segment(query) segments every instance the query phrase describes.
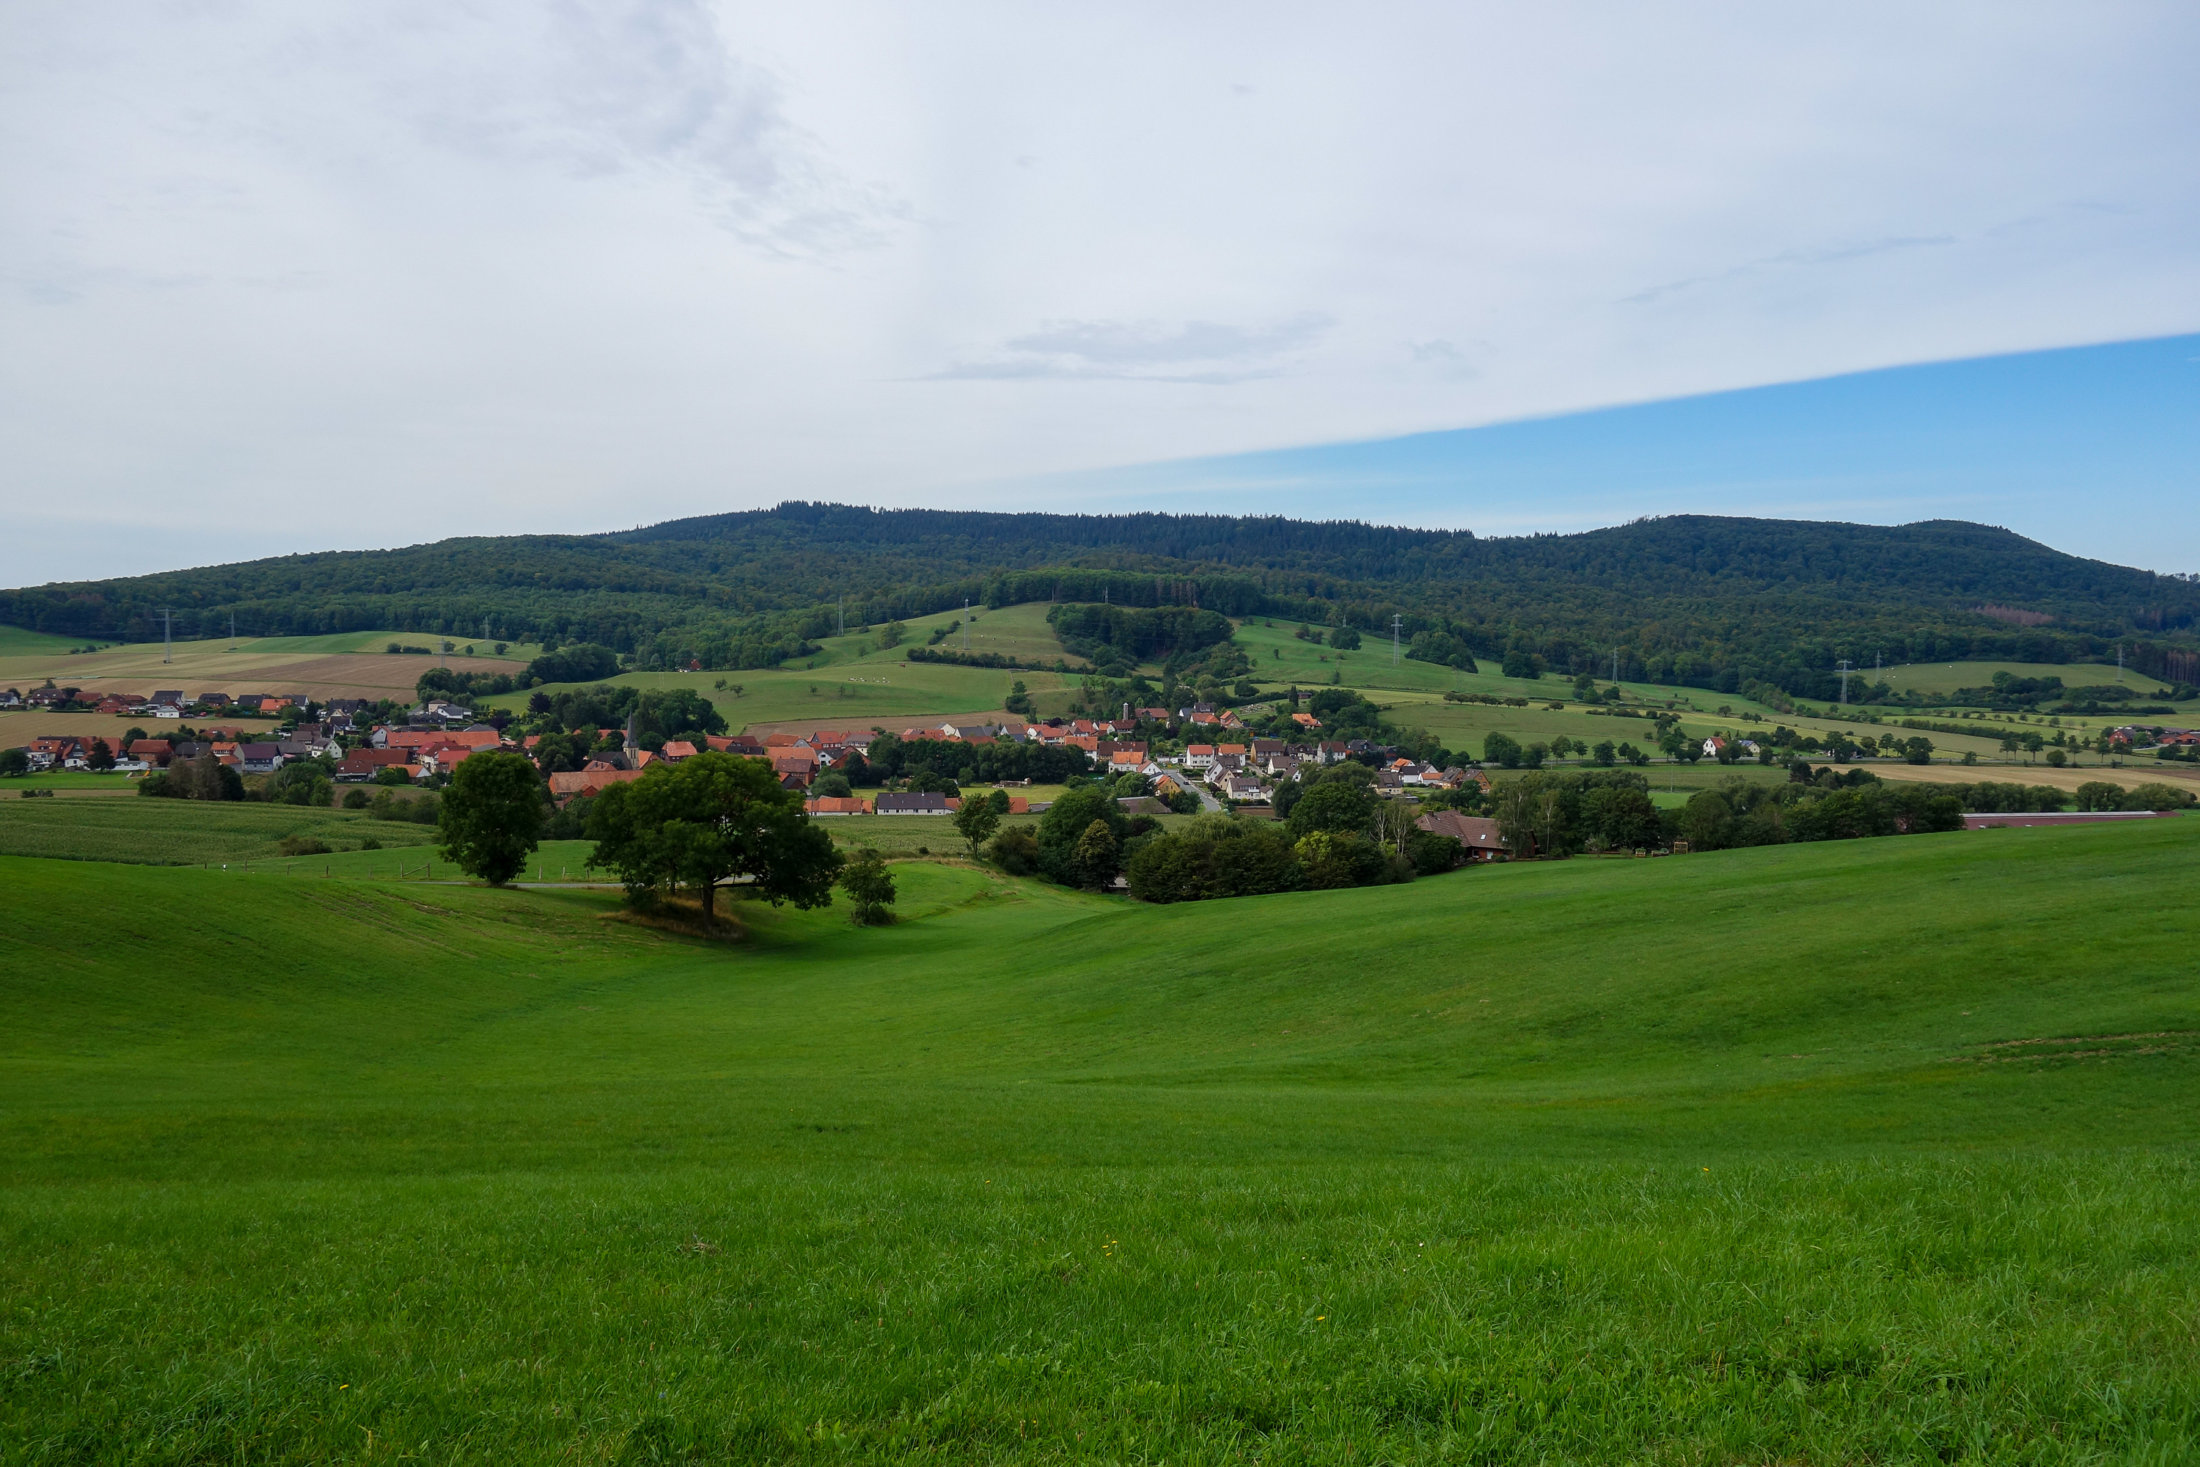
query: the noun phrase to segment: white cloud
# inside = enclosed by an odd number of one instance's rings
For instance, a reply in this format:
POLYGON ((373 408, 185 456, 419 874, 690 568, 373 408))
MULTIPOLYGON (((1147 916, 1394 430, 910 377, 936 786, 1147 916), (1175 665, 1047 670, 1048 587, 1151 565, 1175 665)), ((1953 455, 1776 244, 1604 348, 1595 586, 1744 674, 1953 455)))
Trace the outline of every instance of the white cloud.
MULTIPOLYGON (((276 505, 301 546, 515 528, 592 528, 803 496, 961 503, 1012 477, 1443 427, 1922 360, 2200 327, 2200 172, 2189 166, 2200 101, 2186 74, 2200 15, 2184 5, 1866 4, 1822 12, 1721 7, 1279 6, 764 5, 746 0, 336 0, 304 7, 264 0, 108 4, 17 8, 0 67, 0 452, 10 492, 66 523, 202 528, 243 505, 276 505)), ((97 571, 59 530, 0 548, 0 581, 97 571)))
POLYGON ((1256 329, 1200 320, 1174 325, 1155 322, 1055 321, 1005 343, 1005 352, 977 362, 956 362, 934 376, 943 379, 1035 380, 1045 378, 1102 378, 1224 385, 1279 373, 1281 358, 1317 342, 1334 323, 1320 312, 1307 312, 1282 322, 1256 329))

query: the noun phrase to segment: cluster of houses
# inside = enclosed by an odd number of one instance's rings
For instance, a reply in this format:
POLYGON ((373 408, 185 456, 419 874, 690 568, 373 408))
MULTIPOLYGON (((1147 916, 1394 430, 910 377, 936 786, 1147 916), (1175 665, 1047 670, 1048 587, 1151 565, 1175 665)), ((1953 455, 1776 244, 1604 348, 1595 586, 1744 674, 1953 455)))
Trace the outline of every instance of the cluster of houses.
MULTIPOLYGON (((1276 785, 1297 778, 1301 768, 1375 756, 1375 790, 1384 796, 1489 783, 1483 772, 1398 758, 1380 761, 1385 749, 1363 740, 1227 739, 1244 726, 1233 712, 1197 705, 1177 711, 1126 708, 1121 718, 914 726, 898 731, 903 740, 979 744, 1014 742, 1081 749, 1106 774, 1138 773, 1162 801, 1200 790, 1210 803, 1258 806, 1269 802, 1276 785), (1188 743, 1181 755, 1158 756, 1137 732, 1160 722, 1216 741, 1188 743)), ((339 782, 370 782, 395 769, 407 782, 447 775, 474 753, 510 748, 534 754, 541 735, 514 740, 461 705, 432 700, 399 724, 376 725, 358 739, 351 719, 368 705, 358 700, 336 700, 320 706, 321 722, 296 724, 274 740, 216 727, 193 739, 148 736, 111 750, 117 770, 142 773, 187 758, 211 756, 244 774, 271 773, 295 758, 333 758, 339 782)), ((855 729, 675 739, 655 749, 638 748, 629 729, 597 729, 599 748, 580 769, 551 773, 550 792, 560 804, 640 777, 658 763, 674 764, 708 750, 769 760, 784 787, 808 791, 819 775, 869 751, 876 734, 855 729)), ((298 695, 256 694, 245 697, 163 691, 146 700, 105 694, 94 707, 133 716, 176 717, 209 710, 272 712, 310 705, 298 695)), ((872 796, 809 796, 806 807, 817 816, 953 814, 960 801, 937 793, 885 792, 872 796)), ((84 769, 93 762, 92 736, 54 735, 36 738, 27 749, 33 769, 84 769)), ((67 706, 75 690, 48 688, 7 697, 39 706, 67 706)), ((1494 842, 1494 830, 1448 831, 1472 851, 1494 842)), ((1312 714, 1293 716, 1309 734, 1321 728, 1312 714)), ((1012 796, 1011 813, 1046 808, 1012 796)), ((1446 811, 1420 822, 1463 819, 1446 811)))
MULTIPOLYGON (((160 690, 149 695, 116 691, 88 691, 75 687, 60 687, 50 683, 26 693, 16 688, 0 689, 0 711, 30 708, 79 711, 116 716, 179 720, 187 716, 245 716, 280 717, 290 708, 306 705, 304 695, 249 692, 233 695, 215 690, 188 695, 181 690, 160 690)), ((367 706, 360 700, 352 700, 354 708, 367 706)))
POLYGON ((2127 748, 2152 746, 2160 748, 2200 748, 2200 731, 2152 725, 2127 725, 2108 730, 2106 736, 2111 743, 2127 748))
POLYGON ((298 725, 278 740, 256 739, 240 730, 206 729, 195 739, 146 737, 126 742, 103 740, 87 735, 41 735, 24 747, 33 771, 88 770, 95 765, 95 744, 106 744, 113 771, 140 774, 163 768, 178 760, 210 756, 241 773, 272 773, 292 759, 322 757, 340 750, 326 725, 298 725))

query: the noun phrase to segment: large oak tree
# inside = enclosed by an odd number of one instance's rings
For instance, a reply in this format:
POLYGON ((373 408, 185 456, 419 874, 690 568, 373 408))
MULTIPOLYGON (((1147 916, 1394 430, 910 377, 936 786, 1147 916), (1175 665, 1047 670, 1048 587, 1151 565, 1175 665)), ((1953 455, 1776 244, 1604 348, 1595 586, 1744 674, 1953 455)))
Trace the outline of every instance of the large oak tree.
POLYGON ((746 893, 805 909, 828 904, 843 862, 825 831, 808 819, 801 792, 782 788, 769 762, 714 752, 652 767, 640 780, 612 785, 597 798, 589 815, 588 834, 597 844, 590 864, 617 872, 632 900, 661 890, 684 887, 694 892, 708 917, 714 913, 715 888, 722 881, 742 879, 746 893))

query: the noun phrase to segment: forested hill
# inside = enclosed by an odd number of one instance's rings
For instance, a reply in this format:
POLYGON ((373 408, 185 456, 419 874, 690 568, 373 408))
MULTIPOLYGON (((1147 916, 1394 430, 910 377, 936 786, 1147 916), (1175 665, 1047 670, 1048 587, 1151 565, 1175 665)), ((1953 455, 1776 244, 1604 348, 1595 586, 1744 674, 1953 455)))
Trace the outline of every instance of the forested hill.
POLYGON ((603 640, 650 663, 694 656, 727 667, 771 662, 828 628, 841 597, 851 624, 952 607, 966 595, 992 603, 1056 599, 1168 604, 1386 628, 1395 613, 1413 630, 1446 630, 1485 654, 1524 644, 1556 664, 1607 667, 1614 649, 1637 674, 1693 682, 1765 679, 1801 692, 1838 657, 1900 661, 1969 656, 2058 661, 2107 656, 2120 641, 2144 668, 2186 678, 2200 618, 2200 582, 2076 558, 2000 529, 1946 520, 1897 527, 1693 516, 1653 519, 1581 534, 1502 537, 1265 517, 1000 514, 789 503, 770 510, 693 518, 615 534, 457 539, 392 551, 326 552, 96 583, 65 584, 0 593, 0 621, 70 635, 151 638, 158 606, 177 608, 180 632, 238 624, 264 635, 383 628, 521 639, 603 640))

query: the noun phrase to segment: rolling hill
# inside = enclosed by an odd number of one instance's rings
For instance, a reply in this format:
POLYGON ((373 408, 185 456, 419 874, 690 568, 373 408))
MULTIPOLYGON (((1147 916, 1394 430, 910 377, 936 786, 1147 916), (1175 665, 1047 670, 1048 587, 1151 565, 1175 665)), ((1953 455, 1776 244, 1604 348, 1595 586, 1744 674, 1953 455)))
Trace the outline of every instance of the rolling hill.
POLYGON ((2200 1299, 2193 1226, 2194 915, 2179 901, 2200 823, 2001 832, 1679 858, 1483 868, 1410 886, 1244 900, 1228 912, 1132 906, 948 865, 900 864, 902 923, 859 931, 836 912, 749 913, 746 942, 706 944, 612 921, 609 896, 0 859, 0 1456, 11 1460, 870 1461, 1544 1461, 2181 1460, 2200 1438, 2188 1324, 2200 1299))
POLYGON ((1688 516, 1648 520, 1578 535, 1499 538, 1338 522, 1143 514, 1119 517, 898 510, 792 503, 767 510, 683 520, 615 534, 459 539, 394 551, 328 552, 104 582, 61 584, 0 593, 0 622, 62 636, 152 638, 157 607, 176 607, 186 633, 238 623, 258 635, 313 635, 377 627, 508 640, 595 639, 636 655, 638 665, 773 666, 833 627, 946 610, 968 598, 994 605, 1053 599, 1175 604, 1387 630, 1397 615, 1407 631, 1450 631, 1483 657, 1521 646, 1563 671, 1612 670, 1635 679, 1733 689, 1755 680, 1818 697, 1837 658, 1894 663, 1964 658, 2052 662, 2111 658, 2117 645, 2149 676, 2200 680, 2200 582, 2083 560, 1992 527, 1940 520, 1898 527, 1688 516))

